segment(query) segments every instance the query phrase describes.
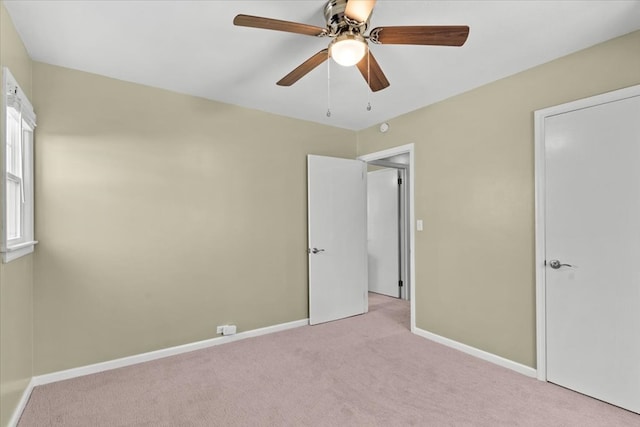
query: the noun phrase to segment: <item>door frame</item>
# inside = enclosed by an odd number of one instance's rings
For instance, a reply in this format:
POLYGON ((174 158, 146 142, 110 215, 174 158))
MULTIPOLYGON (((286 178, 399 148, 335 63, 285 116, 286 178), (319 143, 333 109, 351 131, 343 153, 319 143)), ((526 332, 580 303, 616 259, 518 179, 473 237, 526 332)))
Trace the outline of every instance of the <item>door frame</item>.
POLYGON ((640 96, 640 85, 630 87, 625 88, 543 109, 534 111, 535 150, 535 267, 536 299, 536 358, 537 362, 536 375, 538 380, 547 381, 546 371, 546 264, 545 205, 546 188, 545 159, 545 118, 577 110, 617 101, 636 96, 640 96))
POLYGON ((369 162, 407 153, 409 157, 408 174, 407 173, 408 181, 409 215, 409 222, 407 225, 409 236, 409 255, 408 253, 409 265, 410 295, 410 329, 413 334, 416 330, 415 315, 415 290, 416 286, 415 275, 415 230, 414 226, 415 222, 415 205, 414 201, 415 165, 414 144, 410 143, 404 145, 380 151, 359 156, 357 159, 365 162, 369 162))

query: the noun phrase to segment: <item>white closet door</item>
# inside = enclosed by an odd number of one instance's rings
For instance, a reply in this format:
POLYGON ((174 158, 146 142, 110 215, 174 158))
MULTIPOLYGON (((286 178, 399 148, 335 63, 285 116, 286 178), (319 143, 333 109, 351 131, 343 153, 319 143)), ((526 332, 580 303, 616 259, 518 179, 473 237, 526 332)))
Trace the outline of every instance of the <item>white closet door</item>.
POLYGON ((547 380, 636 412, 640 412, 640 97, 636 96, 548 117, 545 121, 546 214, 546 318, 547 380))

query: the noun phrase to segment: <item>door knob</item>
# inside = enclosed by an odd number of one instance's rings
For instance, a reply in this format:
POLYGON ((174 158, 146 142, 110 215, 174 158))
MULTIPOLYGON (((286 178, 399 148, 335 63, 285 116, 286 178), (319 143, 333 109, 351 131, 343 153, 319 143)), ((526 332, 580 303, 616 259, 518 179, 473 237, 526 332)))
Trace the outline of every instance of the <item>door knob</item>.
POLYGON ((324 252, 326 250, 324 249, 313 248, 311 251, 312 253, 316 254, 320 252, 324 252))
POLYGON ((558 260, 551 260, 549 263, 550 267, 554 269, 558 269, 562 267, 568 267, 573 268, 576 267, 570 264, 564 264, 562 263, 558 260))

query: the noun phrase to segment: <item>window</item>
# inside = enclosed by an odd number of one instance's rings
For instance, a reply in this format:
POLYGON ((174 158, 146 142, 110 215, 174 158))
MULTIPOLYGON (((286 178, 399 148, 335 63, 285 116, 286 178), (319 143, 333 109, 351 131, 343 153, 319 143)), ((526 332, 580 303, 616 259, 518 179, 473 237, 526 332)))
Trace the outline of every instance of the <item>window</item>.
POLYGON ((32 252, 35 246, 33 219, 34 212, 33 185, 33 135, 36 117, 29 101, 7 68, 3 67, 2 108, 3 123, 2 136, 2 192, 2 258, 5 263, 32 252))

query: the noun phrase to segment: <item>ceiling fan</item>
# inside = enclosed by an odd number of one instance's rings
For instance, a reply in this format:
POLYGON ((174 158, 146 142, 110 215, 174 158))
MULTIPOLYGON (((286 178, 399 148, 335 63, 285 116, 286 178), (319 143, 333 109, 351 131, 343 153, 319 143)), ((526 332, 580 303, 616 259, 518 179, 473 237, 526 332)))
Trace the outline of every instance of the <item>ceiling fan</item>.
POLYGON ((333 39, 326 48, 315 54, 276 83, 281 86, 290 86, 318 66, 331 57, 339 64, 345 66, 356 65, 372 91, 378 91, 390 85, 380 66, 369 49, 368 43, 381 44, 463 46, 468 36, 469 26, 392 26, 375 28, 366 34, 369 22, 376 0, 329 0, 324 7, 324 13, 326 20, 326 28, 300 23, 248 15, 240 14, 234 18, 233 25, 274 30, 319 37, 329 37, 333 39))

